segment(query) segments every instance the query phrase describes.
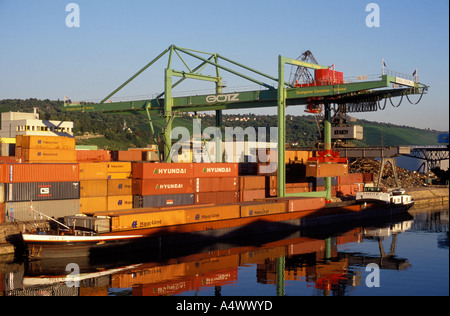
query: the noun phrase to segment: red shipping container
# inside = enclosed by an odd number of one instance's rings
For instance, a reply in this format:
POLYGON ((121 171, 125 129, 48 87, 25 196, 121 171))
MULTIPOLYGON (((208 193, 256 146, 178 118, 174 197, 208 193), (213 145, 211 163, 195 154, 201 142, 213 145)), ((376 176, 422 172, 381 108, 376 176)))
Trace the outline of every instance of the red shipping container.
POLYGON ((180 178, 187 179, 194 178, 194 168, 192 163, 132 163, 132 173, 134 179, 182 179, 180 178))
POLYGON ((51 164, 53 163, 45 164, 32 164, 25 163, 21 164, 6 164, 6 182, 74 182, 79 181, 79 164, 67 164, 61 163, 51 164))
POLYGON ((104 150, 78 150, 76 151, 77 157, 77 161, 82 162, 106 162, 111 160, 111 156, 110 151, 104 150))
POLYGON ((266 197, 266 190, 264 189, 262 190, 254 190, 240 191, 240 202, 251 202, 260 199, 265 199, 266 197))
POLYGON ((338 185, 349 185, 359 183, 364 183, 364 179, 363 174, 359 173, 350 173, 345 176, 339 176, 338 179, 338 185))
POLYGON ((194 187, 195 193, 214 192, 220 192, 239 191, 239 178, 234 177, 232 178, 194 178, 194 187))
POLYGON ((135 195, 166 195, 183 194, 194 193, 194 179, 133 179, 132 194, 135 195))
POLYGON ((315 79, 316 83, 323 85, 343 84, 344 82, 343 72, 340 72, 329 69, 316 69, 315 72, 315 79))
POLYGON ((206 193, 196 193, 195 196, 195 204, 229 204, 238 203, 239 201, 239 192, 210 192, 206 193))
POLYGON ((239 177, 239 163, 193 163, 194 169, 194 178, 204 178, 225 177, 239 177))

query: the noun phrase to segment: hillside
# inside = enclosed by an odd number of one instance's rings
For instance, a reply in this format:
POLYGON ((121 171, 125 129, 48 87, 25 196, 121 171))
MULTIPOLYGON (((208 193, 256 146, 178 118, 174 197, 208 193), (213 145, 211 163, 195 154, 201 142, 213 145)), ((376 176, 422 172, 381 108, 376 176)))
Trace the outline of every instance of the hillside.
MULTIPOLYGON (((77 139, 77 144, 90 144, 97 145, 101 148, 116 150, 126 149, 130 147, 144 147, 148 144, 153 143, 149 123, 146 115, 94 113, 66 113, 62 111, 63 102, 59 100, 55 101, 47 100, 29 99, 25 100, 0 100, 0 112, 14 111, 19 112, 33 112, 33 107, 37 107, 41 119, 48 120, 59 120, 74 121, 76 137, 90 133, 98 136, 94 138, 77 139)), ((420 129, 404 126, 360 120, 355 123, 364 127, 364 140, 353 142, 358 146, 373 146, 420 145, 437 145, 438 131, 420 129)), ((287 116, 287 142, 298 147, 312 147, 319 141, 318 127, 314 116, 287 116)), ((269 127, 277 127, 277 117, 264 115, 245 115, 229 114, 225 111, 223 127, 240 127, 244 129, 248 127, 267 127, 267 139, 269 139, 269 127)), ((195 118, 186 114, 174 120, 173 127, 181 126, 186 127, 192 135, 193 122, 195 118)), ((200 114, 202 129, 215 125, 215 118, 211 115, 200 114)), ((153 117, 154 121, 155 134, 158 135, 164 127, 164 119, 157 117, 153 117)))

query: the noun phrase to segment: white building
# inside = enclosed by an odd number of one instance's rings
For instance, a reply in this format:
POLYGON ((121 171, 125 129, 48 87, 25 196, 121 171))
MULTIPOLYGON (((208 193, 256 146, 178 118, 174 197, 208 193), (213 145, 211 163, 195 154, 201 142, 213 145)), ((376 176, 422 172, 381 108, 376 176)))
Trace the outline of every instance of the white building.
POLYGON ((1 123, 0 138, 14 138, 18 135, 28 135, 51 136, 59 136, 74 137, 74 122, 64 121, 55 121, 39 120, 39 114, 35 112, 36 113, 7 112, 1 113, 1 123))

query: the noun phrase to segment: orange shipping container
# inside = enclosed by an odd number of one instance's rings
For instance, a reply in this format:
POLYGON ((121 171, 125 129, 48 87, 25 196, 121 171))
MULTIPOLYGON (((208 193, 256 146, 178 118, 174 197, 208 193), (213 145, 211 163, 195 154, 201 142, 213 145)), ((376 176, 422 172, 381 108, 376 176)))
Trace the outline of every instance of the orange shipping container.
POLYGON ((287 202, 262 203, 258 203, 246 202, 240 204, 240 213, 241 217, 247 217, 258 216, 283 213, 287 212, 287 202))
POLYGON ((132 171, 132 163, 130 162, 125 162, 122 161, 118 162, 108 162, 107 165, 107 172, 110 173, 131 173, 132 171))
POLYGON ((239 163, 194 163, 194 178, 204 178, 225 177, 239 177, 239 163))
POLYGON ((240 179, 240 190, 264 190, 266 187, 266 177, 264 176, 241 176, 240 179))
POLYGON ((72 162, 76 162, 76 150, 48 149, 26 149, 22 148, 22 155, 26 162, 68 162, 68 163, 72 162))
POLYGON ((125 210, 132 209, 133 207, 133 196, 131 195, 125 195, 123 196, 108 196, 107 199, 107 209, 108 211, 121 210, 125 210))
POLYGON ((240 194, 236 191, 237 192, 218 192, 196 193, 195 195, 195 204, 223 204, 238 203, 240 194))
POLYGON ((103 197, 107 196, 108 188, 107 184, 107 180, 84 180, 80 181, 80 197, 103 197))
POLYGON ((67 182, 78 181, 80 180, 79 173, 79 164, 58 163, 56 164, 51 163, 45 164, 33 164, 23 163, 21 164, 6 164, 6 182, 67 182))
POLYGON ((24 149, 49 149, 70 150, 75 150, 75 138, 58 136, 47 136, 23 135, 21 138, 19 147, 21 147, 24 149))
POLYGON ((249 202, 253 201, 257 199, 264 199, 266 196, 266 190, 262 189, 264 190, 254 190, 240 191, 240 201, 243 202, 249 202))
POLYGON ((118 180, 131 179, 132 177, 132 176, 131 172, 108 172, 107 175, 107 179, 110 180, 114 180, 114 179, 118 180))
POLYGON ((193 170, 193 164, 189 163, 132 163, 133 173, 133 179, 189 179, 193 178, 194 173, 193 170))
POLYGON ((132 179, 119 179, 117 180, 107 180, 107 195, 110 196, 117 196, 132 195, 132 179))
POLYGON ((88 162, 84 163, 79 163, 79 169, 80 175, 79 173, 80 180, 106 180, 107 178, 107 164, 103 162, 88 162))
POLYGON ((231 178, 224 178, 218 177, 220 178, 196 178, 194 181, 195 193, 214 192, 220 192, 239 191, 239 178, 235 177, 231 178))
POLYGON ((306 166, 306 177, 327 177, 344 176, 348 174, 348 164, 334 164, 320 163, 315 161, 313 162, 308 162, 306 166))
POLYGON ((108 201, 106 196, 104 197, 84 197, 80 198, 80 213, 84 214, 85 213, 89 213, 102 212, 107 211, 107 207, 108 201))
POLYGON ((186 215, 184 210, 168 210, 166 211, 152 211, 144 213, 127 214, 118 216, 112 217, 112 231, 129 230, 147 228, 152 228, 157 227, 178 225, 185 224, 186 215))
POLYGON ((211 207, 201 207, 185 209, 186 217, 186 223, 191 223, 212 221, 223 220, 228 219, 239 218, 240 214, 240 209, 239 205, 218 205, 211 207))
POLYGON ((194 179, 134 179, 132 184, 133 188, 132 193, 134 195, 164 195, 183 194, 194 193, 194 179))
POLYGON ((324 208, 326 203, 325 198, 305 197, 295 197, 290 198, 280 198, 270 199, 270 201, 288 202, 288 212, 297 212, 302 211, 315 210, 324 208))
POLYGON ((102 150, 76 150, 77 157, 77 161, 82 162, 107 162, 111 160, 110 151, 102 150))
POLYGON ((142 152, 140 151, 118 151, 117 154, 117 161, 127 161, 132 162, 132 161, 136 162, 138 161, 142 161, 142 152))

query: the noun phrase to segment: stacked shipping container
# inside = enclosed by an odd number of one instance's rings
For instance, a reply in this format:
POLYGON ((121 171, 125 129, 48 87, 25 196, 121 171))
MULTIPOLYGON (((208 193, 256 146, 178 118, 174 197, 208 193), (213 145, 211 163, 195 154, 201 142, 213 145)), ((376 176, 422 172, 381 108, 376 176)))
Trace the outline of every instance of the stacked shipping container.
POLYGON ((159 163, 132 163, 132 175, 133 179, 132 183, 133 207, 137 208, 142 207, 159 207, 177 205, 185 205, 194 204, 194 169, 193 164, 187 163, 188 164, 180 163, 175 164, 159 163))
POLYGON ((4 205, 4 217, 6 221, 28 221, 40 219, 40 215, 30 209, 42 212, 51 217, 57 218, 79 213, 80 182, 79 181, 79 168, 78 164, 57 164, 2 164, 0 168, 2 183, 4 183, 3 199, 4 205))
POLYGON ((16 137, 16 156, 23 157, 24 162, 33 163, 75 163, 77 160, 77 155, 75 149, 75 139, 70 137, 42 136, 20 135, 16 137))

